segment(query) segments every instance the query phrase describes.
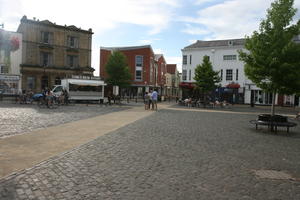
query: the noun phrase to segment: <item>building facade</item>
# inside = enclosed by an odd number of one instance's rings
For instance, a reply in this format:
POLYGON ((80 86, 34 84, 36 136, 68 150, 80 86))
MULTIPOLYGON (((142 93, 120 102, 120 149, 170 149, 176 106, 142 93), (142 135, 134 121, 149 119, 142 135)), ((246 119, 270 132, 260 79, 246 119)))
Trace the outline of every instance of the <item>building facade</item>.
POLYGON ((165 66, 165 61, 162 55, 155 55, 150 45, 145 45, 143 46, 117 47, 100 47, 100 68, 99 72, 100 72, 99 76, 104 79, 108 78, 107 74, 105 70, 105 66, 108 60, 110 55, 115 51, 120 51, 126 56, 129 68, 131 75, 131 87, 129 91, 124 91, 127 93, 124 95, 143 97, 144 92, 148 91, 154 88, 159 89, 159 93, 161 94, 164 84, 164 77, 163 79, 164 71, 163 66, 165 66))
POLYGON ((170 97, 179 97, 179 87, 180 79, 179 72, 177 70, 177 65, 175 64, 167 64, 167 72, 165 76, 166 78, 166 85, 165 83, 166 89, 166 95, 170 97))
POLYGON ((20 65, 22 61, 22 34, 1 29, 0 30, 0 91, 1 95, 15 95, 19 93, 21 89, 21 82, 20 65))
MULTIPOLYGON (((250 104, 252 101, 256 104, 266 104, 268 105, 272 103, 272 94, 264 92, 249 80, 244 73, 244 62, 239 59, 238 52, 240 50, 244 50, 245 39, 233 39, 231 40, 197 41, 197 42, 182 49, 183 62, 182 69, 182 80, 181 87, 192 90, 194 86, 193 83, 195 82, 194 78, 195 69, 197 65, 202 64, 204 55, 209 56, 210 61, 212 64, 214 71, 218 71, 221 79, 220 85, 215 92, 214 97, 221 100, 226 100, 232 103, 243 103, 250 104)), ((277 97, 276 102, 277 104, 277 97)))
POLYGON ((47 20, 41 21, 35 19, 30 21, 25 15, 22 19, 17 31, 23 35, 22 60, 21 68, 23 89, 27 90, 40 91, 44 88, 51 87, 56 84, 60 84, 60 79, 67 78, 74 76, 92 76, 94 70, 91 66, 91 59, 92 29, 84 30, 74 26, 58 25, 47 20))

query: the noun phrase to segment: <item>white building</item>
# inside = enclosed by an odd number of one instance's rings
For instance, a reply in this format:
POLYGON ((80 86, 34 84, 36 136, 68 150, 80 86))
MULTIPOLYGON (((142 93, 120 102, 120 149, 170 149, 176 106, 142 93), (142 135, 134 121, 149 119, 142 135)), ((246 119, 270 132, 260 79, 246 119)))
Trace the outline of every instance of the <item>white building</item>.
POLYGON ((182 69, 182 85, 195 83, 194 76, 196 65, 202 64, 204 55, 208 55, 214 70, 219 72, 221 79, 221 87, 216 90, 215 97, 235 103, 243 103, 250 104, 252 99, 255 104, 272 104, 272 95, 269 93, 265 93, 255 86, 244 74, 244 61, 239 60, 238 51, 241 50, 245 50, 244 47, 245 39, 231 39, 229 40, 199 41, 182 49, 183 62, 182 69))
POLYGON ((22 62, 22 34, 14 32, 6 31, 0 28, 0 93, 7 95, 14 95, 18 93, 21 89, 21 80, 20 65, 22 62))

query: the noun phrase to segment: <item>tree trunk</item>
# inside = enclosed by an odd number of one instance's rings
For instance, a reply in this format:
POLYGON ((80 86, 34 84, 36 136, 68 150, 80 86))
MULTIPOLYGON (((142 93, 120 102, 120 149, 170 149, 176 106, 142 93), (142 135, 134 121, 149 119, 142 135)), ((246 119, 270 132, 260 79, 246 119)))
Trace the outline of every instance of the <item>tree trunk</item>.
MULTIPOLYGON (((275 114, 275 101, 276 91, 273 91, 272 96, 272 101, 271 112, 271 116, 274 116, 275 114)), ((274 126, 272 122, 271 124, 271 132, 275 131, 274 130, 274 126)))
POLYGON ((275 114, 275 103, 276 91, 273 91, 272 96, 272 102, 271 111, 271 115, 274 116, 275 114))

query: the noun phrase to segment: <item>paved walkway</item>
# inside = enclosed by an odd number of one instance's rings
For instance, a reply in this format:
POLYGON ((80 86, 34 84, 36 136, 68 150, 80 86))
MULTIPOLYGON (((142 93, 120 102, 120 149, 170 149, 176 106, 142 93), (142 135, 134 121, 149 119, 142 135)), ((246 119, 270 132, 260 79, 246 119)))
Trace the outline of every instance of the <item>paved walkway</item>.
MULTIPOLYGON (((105 115, 118 114, 112 119, 133 118, 129 112, 144 118, 117 129, 111 126, 112 131, 88 142, 71 150, 47 160, 29 169, 24 170, 16 174, 0 179, 0 200, 22 199, 51 200, 92 200, 105 199, 130 200, 134 199, 195 200, 229 200, 300 200, 300 148, 299 144, 300 134, 300 126, 292 129, 289 137, 283 129, 276 136, 263 129, 256 130, 247 122, 254 117, 255 113, 244 114, 236 112, 214 112, 207 110, 179 109, 170 109, 165 105, 159 105, 168 109, 161 109, 157 112, 144 111, 142 107, 105 115)), ((99 123, 97 117, 77 122, 84 122, 86 129, 61 126, 71 131, 78 132, 77 137, 81 140, 80 134, 91 135, 87 129, 93 129, 95 133, 103 127, 97 124, 97 129, 91 128, 92 124, 89 120, 99 123)), ((70 134, 63 139, 68 140, 74 135, 70 134)), ((39 137, 43 136, 43 133, 36 132, 39 137)), ((56 134, 48 131, 45 135, 56 134)), ((65 146, 64 141, 56 140, 65 146)), ((46 144, 48 140, 39 139, 46 144)), ((35 141, 34 145, 39 145, 39 141, 35 141)), ((33 147, 32 154, 36 154, 33 147)), ((40 151, 49 151, 41 148, 40 151)), ((110 124, 111 120, 104 123, 110 124)), ((31 140, 26 142, 31 145, 31 140)), ((61 149, 60 145, 55 147, 61 149)), ((60 133, 65 134, 66 130, 60 133)))
MULTIPOLYGON (((64 124, 53 127, 32 131, 32 132, 7 138, 0 139, 0 178, 8 175, 14 172, 31 167, 40 162, 61 153, 69 150, 79 145, 84 144, 100 136, 110 132, 144 117, 148 116, 154 112, 150 111, 144 111, 142 107, 134 107, 127 110, 106 114, 91 118, 64 124)), ((167 107, 163 103, 160 108, 167 107)))

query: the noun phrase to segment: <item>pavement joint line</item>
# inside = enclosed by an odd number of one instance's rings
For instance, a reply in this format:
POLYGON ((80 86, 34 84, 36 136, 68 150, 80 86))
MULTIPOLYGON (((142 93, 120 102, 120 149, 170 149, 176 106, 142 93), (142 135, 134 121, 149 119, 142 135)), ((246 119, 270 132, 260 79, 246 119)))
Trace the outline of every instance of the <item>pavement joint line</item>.
MULTIPOLYGON (((71 122, 41 129, 31 131, 26 133, 32 133, 37 132, 37 134, 43 134, 40 132, 45 132, 49 129, 58 128, 65 125, 67 126, 73 123, 84 121, 92 120, 102 116, 108 115, 112 115, 120 113, 129 112, 135 113, 135 115, 141 112, 147 113, 146 114, 146 115, 134 119, 116 128, 111 129, 103 134, 101 134, 93 138, 91 138, 87 141, 70 148, 49 156, 43 159, 43 158, 38 161, 33 161, 31 162, 29 167, 22 168, 7 174, 1 177, 1 174, 0 177, 0 183, 10 179, 12 177, 18 176, 19 175, 27 171, 40 167, 42 165, 46 164, 46 165, 58 159, 84 147, 84 146, 105 135, 115 131, 128 125, 134 122, 142 119, 151 115, 155 113, 154 111, 152 112, 148 110, 144 110, 144 107, 130 107, 130 109, 125 110, 117 112, 109 113, 108 113, 90 118, 71 122)), ((160 110, 162 110, 172 105, 160 105, 160 110)), ((23 135, 18 135, 7 138, 21 137, 20 136, 26 137, 26 134, 21 134, 23 135)), ((4 139, 0 139, 1 143, 1 140, 5 140, 5 137, 4 139)))
MULTIPOLYGON (((263 112, 248 112, 232 111, 216 110, 199 109, 195 110, 196 109, 184 108, 172 108, 168 107, 170 108, 166 108, 164 109, 173 110, 183 111, 200 112, 210 112, 221 113, 236 114, 253 115, 261 114, 263 112)), ((290 117, 295 117, 295 115, 285 114, 282 115, 290 117)))

